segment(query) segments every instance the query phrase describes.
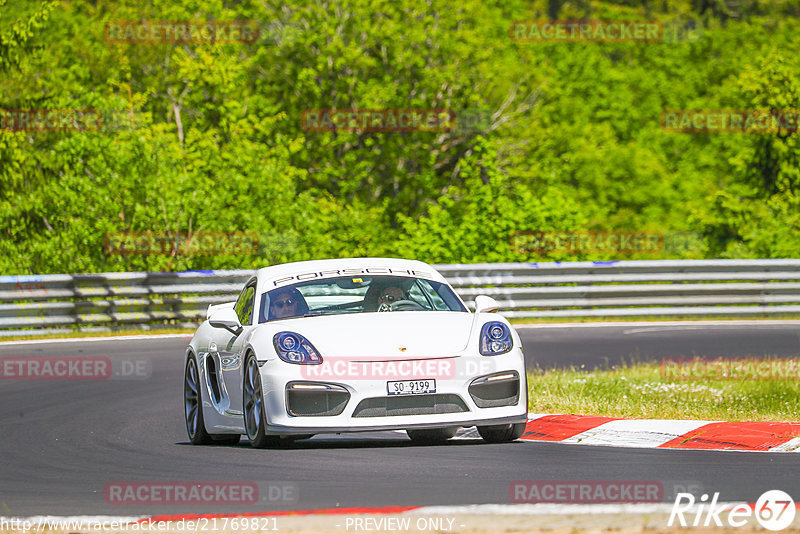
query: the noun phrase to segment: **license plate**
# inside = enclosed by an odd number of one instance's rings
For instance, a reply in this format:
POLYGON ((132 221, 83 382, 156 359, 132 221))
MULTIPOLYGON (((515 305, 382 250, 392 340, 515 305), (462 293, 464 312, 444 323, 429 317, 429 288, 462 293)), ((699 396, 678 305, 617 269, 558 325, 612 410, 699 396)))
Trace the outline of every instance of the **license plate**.
POLYGON ((387 384, 388 395, 404 395, 421 394, 436 393, 436 386, 435 379, 420 379, 418 380, 388 381, 387 384))

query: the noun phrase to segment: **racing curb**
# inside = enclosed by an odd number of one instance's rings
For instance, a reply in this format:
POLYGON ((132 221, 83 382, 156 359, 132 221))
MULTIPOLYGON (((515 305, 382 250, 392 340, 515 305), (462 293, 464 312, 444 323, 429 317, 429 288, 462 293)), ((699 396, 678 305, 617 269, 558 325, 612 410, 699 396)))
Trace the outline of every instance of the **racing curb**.
MULTIPOLYGON (((526 429, 520 440, 544 441, 586 445, 600 445, 622 447, 677 449, 698 449, 732 451, 769 452, 800 452, 800 423, 700 421, 678 420, 628 419, 594 416, 541 414, 529 414, 526 429)), ((476 429, 469 429, 457 437, 477 437, 476 429)))

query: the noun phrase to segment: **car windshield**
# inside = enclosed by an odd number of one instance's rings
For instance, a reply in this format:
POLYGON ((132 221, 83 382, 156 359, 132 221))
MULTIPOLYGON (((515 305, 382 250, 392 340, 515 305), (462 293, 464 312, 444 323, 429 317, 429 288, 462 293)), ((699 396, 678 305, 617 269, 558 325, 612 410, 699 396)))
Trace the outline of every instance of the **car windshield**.
POLYGON ((440 282, 419 278, 388 276, 348 276, 309 281, 282 287, 262 294, 260 303, 259 322, 263 323, 268 321, 293 317, 378 312, 419 311, 445 311, 466 312, 467 310, 448 285, 440 282))

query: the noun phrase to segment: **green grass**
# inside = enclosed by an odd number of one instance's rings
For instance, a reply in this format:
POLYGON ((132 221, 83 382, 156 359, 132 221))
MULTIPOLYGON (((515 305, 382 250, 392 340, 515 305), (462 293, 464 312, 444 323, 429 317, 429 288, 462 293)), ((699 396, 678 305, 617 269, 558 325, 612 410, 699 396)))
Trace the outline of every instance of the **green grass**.
POLYGON ((588 371, 577 369, 542 371, 529 374, 529 408, 531 412, 606 416, 632 418, 751 421, 800 422, 800 375, 794 380, 705 380, 701 381, 669 380, 662 378, 659 364, 633 364, 609 370, 588 371))

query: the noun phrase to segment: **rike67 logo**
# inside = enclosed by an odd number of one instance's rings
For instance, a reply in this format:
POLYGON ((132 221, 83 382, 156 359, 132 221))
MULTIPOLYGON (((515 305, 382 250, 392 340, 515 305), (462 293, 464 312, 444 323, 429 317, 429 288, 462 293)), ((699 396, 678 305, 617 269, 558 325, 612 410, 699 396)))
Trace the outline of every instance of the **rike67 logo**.
POLYGON ((694 496, 689 493, 678 493, 668 521, 668 526, 674 526, 676 518, 680 526, 699 526, 708 527, 713 525, 720 527, 726 526, 739 527, 747 525, 754 518, 764 528, 771 531, 779 531, 791 525, 796 515, 796 509, 794 501, 786 492, 779 490, 769 490, 761 495, 754 505, 744 503, 718 503, 719 492, 714 493, 712 500, 708 502, 708 494, 703 494, 697 504, 694 496))

